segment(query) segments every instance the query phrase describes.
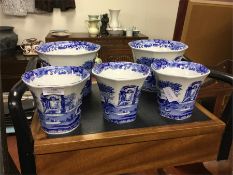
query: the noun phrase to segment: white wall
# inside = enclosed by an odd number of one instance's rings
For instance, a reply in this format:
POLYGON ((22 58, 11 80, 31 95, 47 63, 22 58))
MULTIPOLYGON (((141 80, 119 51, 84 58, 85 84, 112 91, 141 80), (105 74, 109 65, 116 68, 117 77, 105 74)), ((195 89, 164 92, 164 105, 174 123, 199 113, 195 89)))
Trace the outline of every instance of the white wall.
POLYGON ((121 24, 125 27, 136 26, 143 33, 147 35, 152 38, 172 39, 174 30, 177 12, 178 8, 179 0, 76 0, 76 10, 69 10, 65 12, 61 12, 60 9, 54 9, 54 13, 40 15, 30 14, 25 17, 21 17, 7 16, 2 13, 2 10, 0 10, 0 25, 9 25, 15 27, 15 31, 19 37, 19 45, 23 39, 33 37, 43 40, 50 29, 67 29, 72 32, 87 32, 87 29, 85 21, 88 17, 86 16, 89 14, 99 14, 108 13, 108 9, 121 9, 119 20, 121 24))

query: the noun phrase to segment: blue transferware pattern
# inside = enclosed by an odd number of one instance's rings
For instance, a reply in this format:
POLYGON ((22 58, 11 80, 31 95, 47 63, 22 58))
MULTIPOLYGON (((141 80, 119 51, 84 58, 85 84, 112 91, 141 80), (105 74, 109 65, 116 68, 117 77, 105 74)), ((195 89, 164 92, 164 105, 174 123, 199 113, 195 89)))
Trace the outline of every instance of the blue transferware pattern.
POLYGON ((61 66, 63 67, 55 66, 46 66, 48 67, 44 67, 40 68, 30 71, 27 72, 22 75, 22 77, 21 77, 24 82, 29 83, 35 79, 35 78, 39 78, 45 75, 53 75, 72 74, 78 76, 80 76, 81 80, 82 80, 90 76, 89 72, 83 68, 82 67, 70 66, 61 66))
POLYGON ((100 83, 98 83, 99 89, 100 89, 101 99, 104 111, 104 115, 105 119, 113 123, 119 124, 131 122, 135 120, 136 118, 137 109, 138 99, 140 92, 140 91, 139 87, 134 85, 124 86, 121 89, 119 94, 118 105, 113 105, 112 101, 115 95, 116 95, 113 87, 100 83))
POLYGON ((152 66, 154 70, 165 69, 163 68, 169 67, 185 69, 194 71, 201 74, 201 75, 205 74, 209 72, 209 69, 207 68, 203 65, 197 63, 184 61, 169 61, 165 59, 155 59, 153 62, 152 66))
POLYGON ((85 85, 82 92, 83 97, 85 97, 89 94, 91 93, 91 89, 92 85, 91 80, 90 78, 89 81, 88 79, 85 85))
POLYGON ((45 43, 39 46, 36 50, 41 53, 46 53, 57 50, 63 50, 68 48, 71 49, 75 48, 76 50, 85 49, 87 51, 93 52, 98 50, 100 49, 100 45, 88 42, 82 41, 58 41, 56 42, 51 42, 45 43))
MULTIPOLYGON (((86 97, 91 91, 91 85, 92 87, 91 81, 91 77, 86 83, 84 88, 83 91, 83 96, 86 97)), ((90 60, 88 61, 87 61, 81 66, 90 72, 91 74, 91 69, 92 69, 94 65, 94 61, 90 60)))
POLYGON ((178 83, 174 83, 169 81, 165 81, 159 80, 158 83, 158 87, 161 89, 168 87, 170 87, 175 93, 177 95, 181 89, 182 85, 178 83))
MULTIPOLYGON (((148 76, 144 82, 142 89, 148 91, 152 92, 156 92, 156 80, 154 74, 154 73, 152 70, 149 76, 148 76)), ((152 62, 153 64, 154 58, 153 58, 142 57, 138 59, 137 58, 136 63, 145 65, 149 67, 151 67, 152 62)))
POLYGON ((108 63, 103 63, 99 64, 93 68, 93 70, 96 74, 100 74, 103 70, 111 69, 114 70, 119 69, 126 70, 130 70, 136 72, 142 73, 143 75, 147 75, 150 70, 149 70, 150 68, 146 66, 133 63, 129 62, 106 62, 108 63))
POLYGON ((94 61, 92 60, 88 60, 90 61, 87 61, 81 66, 87 70, 91 71, 91 69, 92 69, 94 65, 94 61))
MULTIPOLYGON (((82 98, 78 97, 76 93, 72 93, 67 95, 58 95, 54 94, 48 95, 44 95, 42 92, 39 97, 32 92, 36 98, 36 100, 39 106, 38 109, 39 116, 41 123, 41 125, 44 131, 49 134, 61 134, 65 133, 70 132, 76 128, 77 128, 80 122, 80 114, 81 110, 80 107, 82 98)), ((81 80, 88 79, 90 75, 88 71, 81 67, 71 66, 61 66, 63 67, 55 66, 48 66, 40 68, 27 72, 22 75, 22 80, 30 86, 30 84, 32 81, 45 75, 59 75, 70 74, 74 75, 79 76, 81 80)), ((69 84, 69 86, 75 85, 79 82, 74 82, 73 84, 69 84)), ((41 88, 38 85, 37 88, 41 88)), ((82 96, 83 89, 81 94, 82 96)))
MULTIPOLYGON (((55 42, 51 42, 45 43, 41 45, 37 48, 37 52, 42 53, 49 54, 49 52, 57 50, 71 49, 75 49, 76 51, 82 55, 82 52, 79 52, 79 50, 84 49, 89 52, 86 53, 89 53, 96 52, 100 49, 100 45, 89 42, 81 41, 59 41, 55 42)), ((94 64, 94 60, 89 60, 91 61, 86 61, 82 66, 87 70, 90 72, 94 64)), ((91 85, 88 81, 87 84, 85 87, 84 96, 88 95, 91 91, 91 85)))
MULTIPOLYGON (((91 91, 91 77, 86 83, 86 84, 83 91, 83 95, 84 97, 88 95, 91 91)), ((91 61, 87 61, 81 66, 90 72, 94 65, 94 61, 93 61, 89 60, 91 61)), ((42 59, 41 66, 42 67, 51 66, 49 63, 43 60, 42 59)))
POLYGON ((139 49, 155 47, 166 48, 168 48, 173 51, 179 51, 184 50, 188 48, 188 46, 183 43, 176 41, 167 40, 157 39, 153 39, 149 40, 138 40, 130 42, 129 41, 129 46, 130 46, 135 49, 139 49))
MULTIPOLYGON (((141 89, 136 85, 132 85, 128 84, 121 87, 120 91, 115 92, 117 91, 111 85, 107 85, 101 82, 98 82, 99 89, 100 91, 101 99, 104 110, 104 117, 108 120, 114 123, 119 124, 131 122, 135 120, 136 118, 138 99, 140 92, 141 89), (117 106, 113 101, 113 99, 116 100, 115 96, 116 98, 117 96, 117 106)), ((149 67, 145 65, 127 62, 107 62, 109 63, 105 63, 97 64, 92 70, 94 74, 100 74, 102 71, 110 69, 113 70, 129 70, 140 73, 141 74, 145 76, 146 76, 150 73, 150 69, 149 67)))
MULTIPOLYGON (((151 48, 157 47, 158 48, 167 48, 171 50, 169 51, 155 51, 149 50, 147 51, 152 53, 151 54, 158 52, 174 52, 183 51, 187 49, 188 47, 187 45, 181 42, 173 41, 169 40, 155 39, 151 39, 149 40, 138 40, 130 42, 129 41, 129 46, 133 49, 137 49, 141 50, 151 48)), ((158 91, 156 88, 156 81, 153 75, 153 71, 150 76, 146 79, 142 89, 148 91, 152 92, 156 92, 158 91)), ((150 66, 152 62, 156 59, 162 59, 154 56, 153 58, 146 56, 148 57, 142 56, 144 57, 136 57, 136 62, 142 64, 146 64, 144 65, 150 66)), ((173 59, 178 61, 182 59, 182 55, 177 57, 173 59)))
POLYGON ((81 99, 78 100, 75 93, 66 96, 64 95, 45 95, 41 94, 40 100, 43 106, 44 111, 41 111, 38 109, 41 125, 44 131, 50 134, 63 133, 69 132, 74 129, 77 128, 80 122, 80 115, 81 111, 80 109, 81 103, 81 99))
POLYGON ((169 86, 166 82, 166 85, 161 85, 164 83, 161 81, 159 81, 160 86, 161 90, 161 94, 159 96, 158 101, 160 108, 160 115, 171 119, 179 120, 183 120, 190 117, 192 113, 194 106, 196 97, 200 88, 201 82, 202 81, 196 81, 191 84, 188 88, 185 94, 185 96, 182 102, 175 101, 169 102, 165 96, 162 87, 171 87, 171 88, 174 92, 176 94, 179 92, 181 85, 177 83, 176 84, 180 88, 174 88, 174 84, 172 85, 171 81, 169 84, 173 86, 169 86))
MULTIPOLYGON (((187 89, 185 93, 184 97, 180 102, 176 101, 169 102, 164 92, 163 88, 170 87, 173 91, 176 96, 179 95, 179 94, 182 89, 182 84, 176 83, 169 81, 165 81, 159 80, 158 82, 158 86, 160 90, 160 94, 158 96, 158 101, 160 108, 160 115, 171 119, 180 120, 182 120, 190 117, 192 113, 197 95, 201 85, 202 81, 195 81, 190 84, 187 89)), ((194 71, 200 74, 201 75, 209 73, 209 69, 202 65, 197 63, 182 61, 183 62, 170 61, 163 59, 159 59, 161 60, 155 60, 152 64, 152 68, 155 70, 163 69, 167 67, 172 67, 190 70, 194 71)))

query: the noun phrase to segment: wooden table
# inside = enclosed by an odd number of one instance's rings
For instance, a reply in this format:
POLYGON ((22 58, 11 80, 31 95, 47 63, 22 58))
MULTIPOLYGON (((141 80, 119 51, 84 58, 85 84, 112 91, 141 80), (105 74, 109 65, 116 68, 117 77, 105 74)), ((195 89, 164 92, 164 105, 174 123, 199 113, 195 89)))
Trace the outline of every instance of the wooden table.
POLYGON ((104 61, 102 62, 117 61, 129 61, 133 62, 133 57, 131 49, 127 44, 131 41, 144 39, 148 39, 148 36, 144 35, 145 34, 140 34, 136 36, 129 37, 123 36, 106 36, 90 37, 88 33, 72 33, 67 37, 60 37, 52 36, 51 33, 48 33, 45 39, 46 42, 63 41, 75 41, 75 40, 92 42, 101 45, 101 48, 98 53, 98 57, 99 57, 104 61))
POLYGON ((36 113, 31 126, 34 141, 34 150, 37 172, 38 175, 47 174, 80 174, 84 175, 103 174, 120 174, 140 171, 155 168, 186 164, 211 160, 215 160, 217 155, 221 138, 225 124, 197 103, 191 118, 181 121, 175 121, 159 116, 154 94, 142 92, 140 99, 138 114, 136 121, 132 123, 120 125, 116 125, 109 123, 102 118, 102 110, 97 86, 93 84, 92 93, 84 99, 82 106, 82 115, 81 124, 78 129, 69 134, 57 136, 48 136, 42 131, 36 113))

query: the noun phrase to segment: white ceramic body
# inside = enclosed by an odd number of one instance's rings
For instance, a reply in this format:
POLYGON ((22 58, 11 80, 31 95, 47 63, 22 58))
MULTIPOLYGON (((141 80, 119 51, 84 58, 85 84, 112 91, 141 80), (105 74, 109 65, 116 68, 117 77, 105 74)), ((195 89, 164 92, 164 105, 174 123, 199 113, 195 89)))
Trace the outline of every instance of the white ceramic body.
POLYGON ((125 70, 118 68, 117 69, 109 68, 107 74, 102 74, 107 70, 103 70, 102 73, 96 73, 98 68, 95 67, 104 65, 105 67, 115 65, 122 65, 123 68, 126 64, 130 65, 134 64, 135 65, 140 65, 135 63, 121 62, 111 62, 107 63, 104 63, 97 65, 93 68, 92 72, 95 76, 100 90, 101 100, 103 105, 104 113, 104 117, 109 121, 118 124, 126 123, 134 121, 136 118, 137 107, 140 91, 144 81, 151 71, 148 67, 144 66, 145 67, 144 75, 141 73, 131 71, 130 68, 125 70))
MULTIPOLYGON (((154 40, 139 40, 131 42, 129 42, 129 46, 131 47, 133 55, 134 61, 140 64, 144 64, 150 67, 153 60, 163 58, 169 60, 180 60, 184 54, 188 46, 180 42, 173 41, 169 40, 164 40, 156 39, 154 40), (164 48, 163 45, 167 45, 163 43, 170 43, 170 42, 175 44, 172 44, 171 45, 171 50, 158 50, 154 49, 158 47, 164 48), (157 46, 153 46, 151 45, 157 42, 157 46), (177 43, 180 48, 175 47, 177 43), (133 44, 135 43, 140 43, 138 44, 133 44), (174 45, 174 49, 173 46, 174 45)), ((143 90, 153 92, 157 92, 156 85, 156 79, 155 81, 153 74, 153 70, 146 80, 143 86, 143 90)))
MULTIPOLYGON (((83 67, 90 72, 94 64, 94 59, 95 59, 100 48, 100 45, 94 44, 94 43, 78 41, 59 41, 57 42, 52 42, 43 44, 38 47, 36 51, 37 51, 39 57, 49 63, 50 65, 55 66, 81 66, 83 67), (70 45, 74 45, 73 49, 68 47, 63 49, 57 49, 57 47, 66 45, 70 45), (90 46, 90 50, 87 50, 83 51, 83 49, 78 48, 86 45, 90 46), (55 53, 51 53, 54 49, 58 52, 55 53)), ((85 96, 89 94, 91 90, 91 80, 89 79, 86 86, 86 91, 83 96, 85 96)))
POLYGON ((185 50, 174 52, 158 52, 158 51, 156 52, 148 50, 138 49, 136 49, 132 48, 133 56, 135 62, 137 62, 137 60, 143 57, 152 58, 158 59, 163 58, 170 60, 172 60, 176 59, 176 58, 184 55, 185 51, 185 50))
POLYGON ((117 10, 109 9, 110 15, 110 20, 109 24, 110 28, 116 28, 120 27, 119 20, 118 19, 120 11, 121 10, 117 10))
POLYGON ((48 62, 50 65, 55 66, 83 66, 86 62, 93 61, 96 57, 97 53, 100 49, 100 45, 94 44, 94 43, 78 41, 59 41, 57 42, 52 42, 43 44, 39 46, 36 50, 40 58, 48 62), (89 47, 94 49, 89 50, 83 49, 78 47, 86 46, 84 45, 88 45, 92 47, 89 47), (72 45, 73 48, 69 48, 68 45, 72 45), (57 49, 57 47, 64 47, 61 49, 57 49), (53 50, 57 51, 55 52, 57 53, 53 53, 53 50), (66 47, 63 45, 68 46, 66 47))
POLYGON ((96 37, 99 33, 100 32, 99 28, 99 24, 100 20, 91 20, 87 21, 88 23, 88 32, 91 37, 96 37))
POLYGON ((88 15, 89 20, 98 20, 99 16, 100 15, 88 15))
POLYGON ((158 81, 157 85, 160 92, 158 96, 158 101, 160 108, 160 114, 165 117, 176 120, 182 120, 188 118, 192 115, 192 111, 194 107, 195 101, 202 83, 207 76, 211 72, 207 68, 200 64, 195 63, 191 63, 183 61, 179 62, 172 61, 168 61, 164 59, 160 59, 162 60, 157 60, 152 63, 152 69, 154 72, 155 77, 158 81), (165 65, 164 67, 160 65, 165 65))
POLYGON ((109 35, 116 36, 122 36, 123 34, 123 29, 121 28, 116 28, 114 29, 110 28, 105 29, 108 31, 109 35))
POLYGON ((87 70, 80 67, 70 68, 72 67, 60 67, 48 66, 30 71, 23 74, 22 78, 29 88, 33 95, 36 101, 37 107, 42 128, 47 134, 63 134, 71 132, 78 127, 80 122, 81 112, 80 106, 82 102, 82 94, 86 83, 90 76, 87 70), (70 71, 76 69, 76 71, 81 71, 77 74, 70 71), (36 81, 41 81, 34 84, 32 84, 36 81), (75 79, 71 79, 75 76, 75 79), (44 73, 46 71, 49 73, 44 73), (36 78, 29 78, 34 77, 36 78))
POLYGON ((126 30, 126 36, 129 37, 133 36, 133 31, 131 30, 126 30))
POLYGON ((46 61, 51 65, 56 66, 81 66, 86 62, 91 61, 89 60, 94 60, 95 57, 96 59, 97 52, 93 52, 91 53, 76 55, 52 55, 40 53, 38 53, 39 57, 46 61))

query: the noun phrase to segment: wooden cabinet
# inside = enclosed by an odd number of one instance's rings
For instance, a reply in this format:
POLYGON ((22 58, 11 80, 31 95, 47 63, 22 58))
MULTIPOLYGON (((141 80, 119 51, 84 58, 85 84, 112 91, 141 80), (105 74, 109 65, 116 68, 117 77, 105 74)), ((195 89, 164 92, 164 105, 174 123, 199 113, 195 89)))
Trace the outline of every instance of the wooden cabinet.
POLYGON ((0 70, 2 78, 2 88, 3 92, 8 92, 12 88, 15 83, 21 79, 21 75, 25 72, 25 69, 27 65, 29 59, 33 57, 29 57, 23 56, 22 52, 23 51, 15 49, 17 50, 7 52, 2 55, 1 54, 1 58, 0 62, 1 62, 0 66, 0 70))
POLYGON ((133 57, 131 49, 128 45, 129 41, 144 39, 148 39, 148 37, 142 34, 140 34, 137 36, 128 37, 124 36, 109 36, 95 37, 91 37, 86 33, 71 33, 71 35, 67 37, 56 37, 52 36, 50 33, 46 36, 45 40, 46 42, 61 41, 66 41, 64 40, 72 41, 76 40, 83 41, 87 41, 95 43, 101 45, 101 49, 98 53, 98 57, 99 57, 104 61, 102 62, 117 61, 132 61, 133 63, 133 57))

